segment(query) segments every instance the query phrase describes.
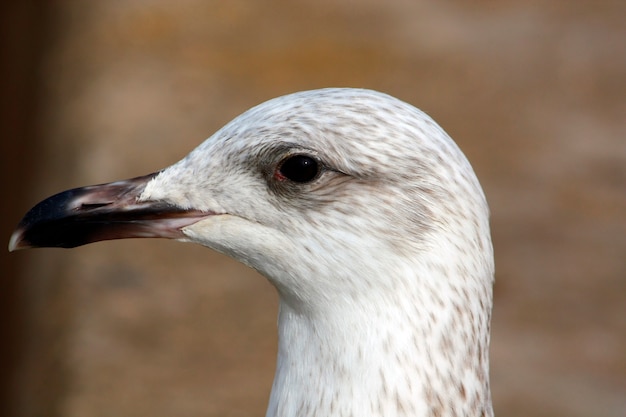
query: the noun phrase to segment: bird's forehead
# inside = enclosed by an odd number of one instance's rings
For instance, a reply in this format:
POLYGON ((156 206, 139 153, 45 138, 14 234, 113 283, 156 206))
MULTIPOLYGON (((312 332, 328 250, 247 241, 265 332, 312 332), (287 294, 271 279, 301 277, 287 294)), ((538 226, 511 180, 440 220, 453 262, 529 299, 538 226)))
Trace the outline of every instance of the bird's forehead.
POLYGON ((235 119, 214 135, 205 145, 212 147, 214 152, 236 155, 240 158, 255 157, 264 153, 278 152, 291 148, 314 151, 328 161, 348 170, 359 168, 363 170, 381 168, 380 172, 389 172, 390 165, 414 165, 417 160, 421 166, 430 159, 438 159, 441 164, 442 153, 455 153, 455 147, 438 125, 424 113, 412 106, 385 94, 366 90, 325 89, 293 94, 271 100, 251 109, 235 119))

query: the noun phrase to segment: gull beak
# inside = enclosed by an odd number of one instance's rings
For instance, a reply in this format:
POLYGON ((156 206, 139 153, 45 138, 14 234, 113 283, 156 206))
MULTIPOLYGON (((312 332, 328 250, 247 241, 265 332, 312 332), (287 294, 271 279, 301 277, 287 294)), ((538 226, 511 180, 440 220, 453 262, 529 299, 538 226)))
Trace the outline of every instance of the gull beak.
POLYGON ((9 244, 9 251, 20 249, 39 247, 56 247, 71 248, 98 241, 128 238, 156 238, 185 239, 181 229, 205 218, 213 213, 180 208, 170 203, 159 201, 141 201, 140 196, 148 183, 157 173, 122 181, 73 189, 59 193, 44 200, 27 212, 12 235, 9 244))

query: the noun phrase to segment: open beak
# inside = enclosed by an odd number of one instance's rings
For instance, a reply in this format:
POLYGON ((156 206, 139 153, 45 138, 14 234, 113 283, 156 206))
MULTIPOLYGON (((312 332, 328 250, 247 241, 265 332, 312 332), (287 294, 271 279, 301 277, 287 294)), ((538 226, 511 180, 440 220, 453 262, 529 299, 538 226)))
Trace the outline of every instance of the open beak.
POLYGON ((159 173, 155 173, 146 176, 105 184, 72 189, 47 198, 28 211, 12 235, 9 244, 9 251, 34 247, 57 247, 70 248, 94 242, 113 239, 158 237, 176 239, 180 239, 185 237, 181 229, 211 215, 212 213, 180 208, 169 203, 154 201, 139 201, 139 197, 149 181, 159 173))

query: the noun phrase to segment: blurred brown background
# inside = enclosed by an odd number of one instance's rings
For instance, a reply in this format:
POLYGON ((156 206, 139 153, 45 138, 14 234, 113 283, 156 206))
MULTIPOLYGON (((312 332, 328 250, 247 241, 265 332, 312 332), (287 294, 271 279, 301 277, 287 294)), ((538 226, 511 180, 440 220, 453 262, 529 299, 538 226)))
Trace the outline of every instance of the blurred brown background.
MULTIPOLYGON (((43 197, 71 187, 141 175, 172 164, 233 117, 261 101, 290 92, 328 86, 366 87, 386 91, 427 111, 452 135, 471 160, 490 200, 497 269, 492 344, 492 386, 497 416, 626 416, 626 48, 626 2, 617 1, 363 1, 143 0, 95 2, 30 0, 0 5, 2 38, 1 153, 2 196, 1 237, 6 242, 22 214, 43 197)), ((0 379, 2 416, 263 416, 274 372, 276 296, 270 285, 252 271, 206 249, 169 241, 133 240, 100 243, 72 250, 48 249, 8 254, 1 250, 0 310, 0 379)))

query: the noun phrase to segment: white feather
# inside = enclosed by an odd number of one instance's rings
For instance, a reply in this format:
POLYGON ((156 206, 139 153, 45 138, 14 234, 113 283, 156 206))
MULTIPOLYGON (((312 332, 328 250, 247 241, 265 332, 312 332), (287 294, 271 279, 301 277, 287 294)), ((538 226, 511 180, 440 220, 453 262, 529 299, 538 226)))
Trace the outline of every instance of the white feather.
POLYGON ((163 171, 146 188, 140 200, 165 200, 175 205, 219 213, 184 229, 187 239, 227 254, 263 273, 280 292, 278 361, 267 416, 492 416, 488 369, 489 326, 492 302, 493 260, 486 201, 471 166, 456 145, 434 121, 416 108, 382 93, 357 89, 324 89, 288 95, 263 103, 232 121, 178 163, 163 171), (277 179, 275 173, 284 158, 295 153, 311 154, 325 166, 318 179, 305 184, 277 179))

